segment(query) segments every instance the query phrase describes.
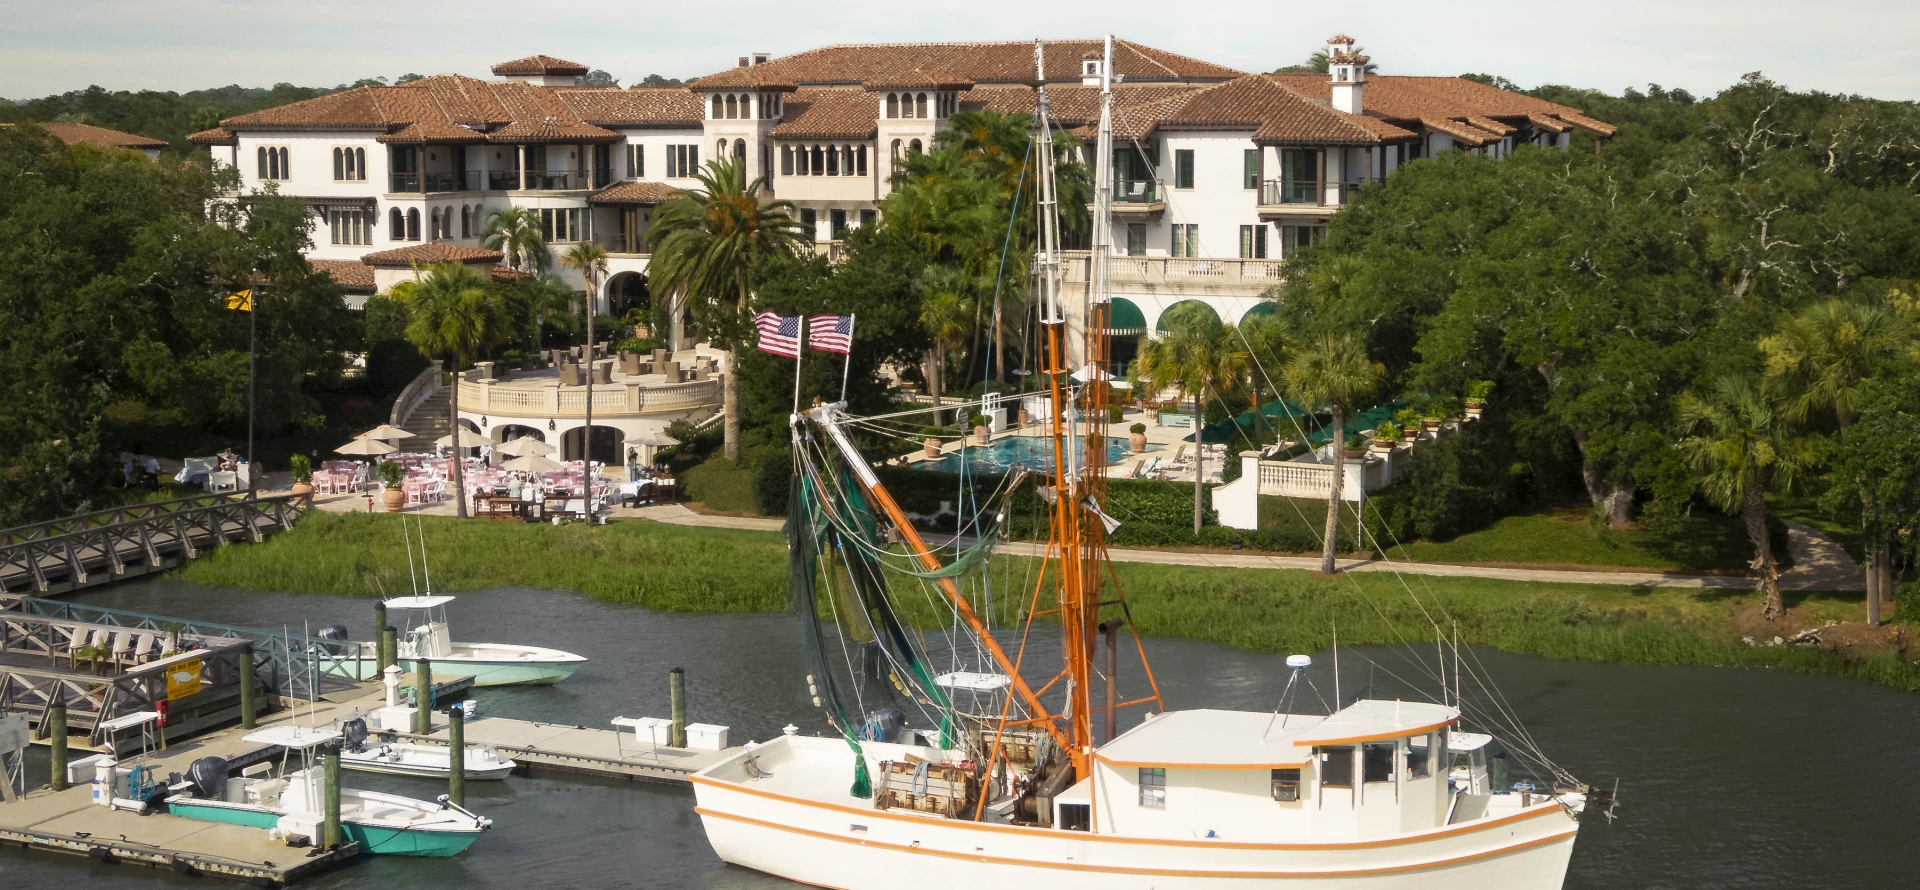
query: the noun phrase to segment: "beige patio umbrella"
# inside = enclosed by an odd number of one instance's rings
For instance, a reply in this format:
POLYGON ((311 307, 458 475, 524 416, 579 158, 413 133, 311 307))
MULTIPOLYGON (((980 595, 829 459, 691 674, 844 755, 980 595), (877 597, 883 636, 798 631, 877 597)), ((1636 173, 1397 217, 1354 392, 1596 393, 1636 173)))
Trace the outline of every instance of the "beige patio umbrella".
POLYGON ((413 437, 414 434, 390 424, 384 424, 362 434, 357 438, 366 439, 373 439, 391 441, 413 437))
POLYGON ((354 440, 336 449, 335 453, 351 455, 374 456, 384 455, 398 451, 396 447, 381 440, 363 437, 354 440))
POLYGON ((494 447, 494 453, 511 457, 518 457, 530 455, 547 455, 556 452, 555 447, 531 436, 523 436, 494 447))
POLYGON ((536 454, 530 454, 516 457, 499 465, 506 470, 540 473, 550 472, 561 469, 562 465, 542 455, 536 454))
POLYGON ((652 430, 647 430, 636 434, 625 440, 624 444, 631 446, 638 446, 660 448, 680 444, 680 441, 661 432, 652 430))
MULTIPOLYGON (((458 431, 462 441, 456 446, 465 449, 477 449, 483 445, 492 445, 494 440, 466 428, 462 428, 458 431)), ((446 433, 434 440, 434 444, 446 449, 453 447, 453 433, 446 433)))

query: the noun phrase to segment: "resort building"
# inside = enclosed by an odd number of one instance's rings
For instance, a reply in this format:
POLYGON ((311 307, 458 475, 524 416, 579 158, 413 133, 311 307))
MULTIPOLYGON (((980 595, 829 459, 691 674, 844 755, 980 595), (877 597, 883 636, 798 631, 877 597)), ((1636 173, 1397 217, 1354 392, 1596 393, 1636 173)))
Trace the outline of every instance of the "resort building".
POLYGON ((158 160, 161 151, 168 147, 168 143, 162 140, 77 122, 45 122, 35 124, 68 145, 86 144, 102 148, 124 148, 141 152, 150 160, 158 160))
MULTIPOLYGON (((406 270, 380 260, 416 255, 394 249, 440 243, 449 255, 474 256, 488 215, 507 206, 536 209, 557 254, 575 242, 597 240, 611 255, 597 310, 611 315, 647 305, 648 231, 652 209, 695 181, 702 162, 723 154, 744 160, 777 198, 793 202, 817 249, 831 255, 850 228, 874 224, 897 158, 928 148, 955 113, 979 108, 1029 114, 1036 103, 1033 43, 1020 42, 830 46, 776 58, 760 52, 738 57, 736 66, 671 89, 577 84, 587 66, 543 55, 493 65, 491 80, 446 73, 392 86, 362 87, 232 118, 189 139, 210 148, 215 163, 238 167, 244 191, 271 189, 305 199, 314 217, 314 258, 365 293, 406 270), (374 262, 373 275, 347 267, 374 262)), ((1504 156, 1523 144, 1568 147, 1576 130, 1604 140, 1616 130, 1576 109, 1459 78, 1372 74, 1349 36, 1330 39, 1328 74, 1249 73, 1123 40, 1114 42, 1115 202, 1108 225, 1115 251, 1110 355, 1118 365, 1174 304, 1198 300, 1230 324, 1257 310, 1288 256, 1323 236, 1327 219, 1366 185, 1417 159, 1454 149, 1504 156)), ((1097 123, 1102 41, 1046 41, 1044 78, 1056 124, 1091 140, 1097 123)), ((1082 251, 1066 255, 1067 287, 1085 286, 1089 257, 1082 251)), ((671 334, 676 350, 691 348, 676 317, 671 334)), ((578 272, 558 270, 580 289, 578 272)))

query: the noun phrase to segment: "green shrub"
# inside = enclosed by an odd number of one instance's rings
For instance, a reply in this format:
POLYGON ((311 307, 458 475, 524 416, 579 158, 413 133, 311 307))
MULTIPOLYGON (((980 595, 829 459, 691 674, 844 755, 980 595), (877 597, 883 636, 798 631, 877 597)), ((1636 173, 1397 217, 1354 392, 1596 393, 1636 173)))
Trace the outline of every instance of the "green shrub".
POLYGON ((1123 421, 1124 415, 1124 405, 1108 405, 1109 423, 1119 423, 1123 421))
POLYGON ((389 488, 397 487, 404 478, 404 472, 400 466, 391 460, 383 460, 376 466, 376 474, 383 483, 389 488))
POLYGON ((310 460, 308 456, 295 453, 290 458, 290 466, 295 484, 310 484, 312 480, 310 460))
POLYGON ((1136 435, 1141 435, 1146 433, 1147 429, 1147 425, 1143 423, 1134 423, 1129 428, 1129 433, 1136 435))
POLYGON ((1493 427, 1484 422, 1463 425, 1458 432, 1427 442, 1415 449, 1407 479, 1370 497, 1367 518, 1369 533, 1384 540, 1447 539, 1488 526, 1511 511, 1517 500, 1522 480, 1511 450, 1510 439, 1496 434, 1493 427))
POLYGON ((761 457, 755 470, 753 489, 753 498, 758 511, 767 515, 784 515, 788 512, 791 481, 794 473, 794 467, 791 450, 786 449, 770 450, 761 457))

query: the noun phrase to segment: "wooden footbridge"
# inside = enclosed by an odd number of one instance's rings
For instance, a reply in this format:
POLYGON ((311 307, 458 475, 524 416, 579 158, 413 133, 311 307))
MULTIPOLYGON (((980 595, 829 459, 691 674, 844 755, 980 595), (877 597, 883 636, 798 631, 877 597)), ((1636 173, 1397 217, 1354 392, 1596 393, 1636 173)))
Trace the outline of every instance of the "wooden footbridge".
POLYGON ((92 512, 43 523, 0 530, 0 595, 27 593, 46 595, 63 593, 172 568, 211 550, 233 543, 263 540, 267 535, 291 528, 295 519, 311 507, 311 496, 288 494, 266 497, 245 493, 203 495, 92 512))

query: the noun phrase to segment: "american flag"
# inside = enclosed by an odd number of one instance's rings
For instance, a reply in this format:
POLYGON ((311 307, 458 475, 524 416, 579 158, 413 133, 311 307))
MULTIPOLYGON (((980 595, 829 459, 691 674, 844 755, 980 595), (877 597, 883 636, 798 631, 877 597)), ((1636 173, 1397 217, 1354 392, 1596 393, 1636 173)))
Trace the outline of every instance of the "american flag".
POLYGON ((760 312, 755 317, 755 326, 759 334, 757 348, 764 352, 790 358, 798 358, 800 351, 801 318, 797 316, 783 316, 770 312, 760 312))
POLYGON ((854 317, 850 315, 818 315, 809 317, 808 345, 820 350, 844 354, 849 353, 854 324, 854 317))

